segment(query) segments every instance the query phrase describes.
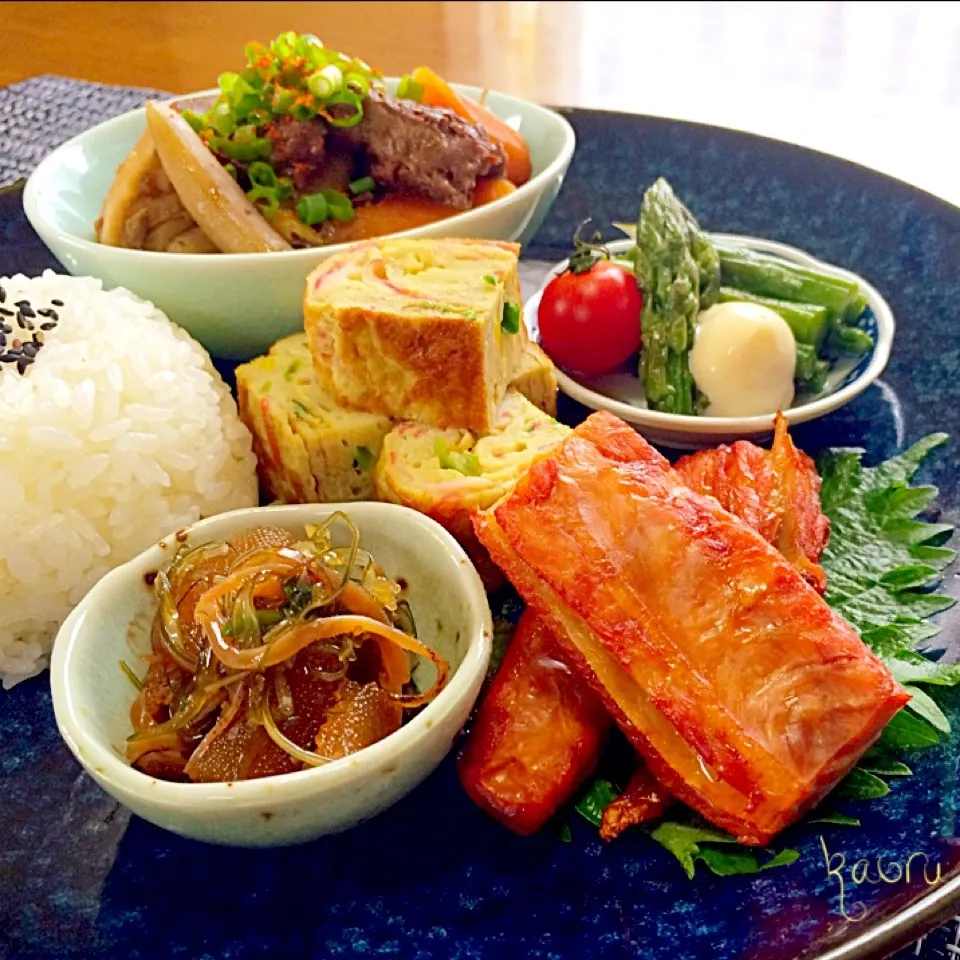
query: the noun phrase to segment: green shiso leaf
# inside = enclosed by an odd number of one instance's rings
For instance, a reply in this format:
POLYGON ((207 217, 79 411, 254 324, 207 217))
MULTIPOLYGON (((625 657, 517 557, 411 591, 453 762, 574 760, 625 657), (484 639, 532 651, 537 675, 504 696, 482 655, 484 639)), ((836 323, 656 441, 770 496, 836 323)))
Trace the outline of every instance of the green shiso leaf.
POLYGON ((675 821, 665 821, 651 830, 650 836, 676 857, 690 880, 695 874, 697 861, 702 862, 714 875, 725 876, 755 874, 765 870, 787 865, 799 859, 799 852, 792 849, 785 849, 761 862, 758 849, 740 846, 735 838, 718 830, 675 821))
POLYGON ((884 780, 858 766, 852 770, 834 790, 830 796, 854 800, 865 800, 883 797, 890 792, 890 787, 884 780))
POLYGON ((858 827, 862 824, 859 819, 837 811, 825 813, 807 821, 812 824, 825 824, 843 826, 858 827))
POLYGON ((897 777, 912 776, 912 769, 901 761, 883 754, 870 752, 858 764, 859 769, 877 776, 888 777, 897 777))
POLYGON ((611 781, 601 778, 596 778, 590 785, 587 791, 576 804, 575 808, 580 815, 594 826, 600 828, 604 808, 616 798, 620 792, 611 781))
POLYGON ((912 696, 907 708, 929 723, 937 730, 945 735, 950 733, 950 722, 937 703, 926 692, 915 686, 905 686, 904 689, 912 696))
POLYGON ((930 724, 915 714, 908 711, 902 710, 894 717, 883 731, 876 745, 892 752, 921 749, 934 746, 940 742, 939 734, 930 724))
MULTIPOLYGON (((831 520, 831 537, 821 562, 827 575, 827 602, 859 631, 865 642, 889 665, 895 677, 910 688, 910 712, 942 733, 949 732, 949 722, 940 707, 915 684, 950 686, 960 683, 960 665, 935 663, 916 651, 918 646, 936 636, 940 629, 927 619, 953 606, 955 599, 933 592, 945 567, 954 560, 957 552, 942 545, 942 540, 953 532, 951 525, 927 522, 916 517, 937 499, 937 487, 908 485, 926 456, 948 440, 943 433, 928 436, 900 455, 870 469, 862 465, 862 451, 832 450, 821 457, 818 465, 823 481, 821 496, 824 512, 831 520)), ((921 734, 918 724, 901 720, 888 739, 905 750, 937 742, 937 738, 921 734)))

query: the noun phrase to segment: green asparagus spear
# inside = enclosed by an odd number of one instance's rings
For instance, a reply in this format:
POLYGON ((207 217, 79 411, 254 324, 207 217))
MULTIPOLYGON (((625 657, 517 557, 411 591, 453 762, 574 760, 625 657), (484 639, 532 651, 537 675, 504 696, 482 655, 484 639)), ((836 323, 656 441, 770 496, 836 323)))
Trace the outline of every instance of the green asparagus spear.
POLYGON ((809 344, 796 343, 796 357, 795 380, 807 391, 816 393, 823 389, 830 366, 826 361, 820 360, 815 347, 809 344))
POLYGON ((723 285, 765 297, 824 306, 830 311, 831 318, 846 318, 860 301, 861 292, 857 283, 829 275, 776 258, 727 244, 717 244, 723 285))
POLYGON ((798 344, 809 344, 819 348, 823 341, 828 329, 828 311, 826 307, 812 304, 796 303, 765 297, 728 287, 721 287, 719 293, 719 302, 748 302, 768 307, 781 316, 789 325, 798 344))
POLYGON ((635 275, 645 297, 640 322, 644 337, 639 370, 650 409, 681 414, 697 413, 694 383, 689 371, 688 356, 694 340, 696 319, 700 309, 715 302, 719 292, 719 263, 710 241, 702 232, 690 213, 677 199, 667 181, 661 178, 644 194, 637 229, 635 275))
POLYGON ((857 357, 869 352, 874 342, 870 335, 858 327, 837 324, 831 329, 827 343, 827 348, 829 352, 841 355, 857 357))

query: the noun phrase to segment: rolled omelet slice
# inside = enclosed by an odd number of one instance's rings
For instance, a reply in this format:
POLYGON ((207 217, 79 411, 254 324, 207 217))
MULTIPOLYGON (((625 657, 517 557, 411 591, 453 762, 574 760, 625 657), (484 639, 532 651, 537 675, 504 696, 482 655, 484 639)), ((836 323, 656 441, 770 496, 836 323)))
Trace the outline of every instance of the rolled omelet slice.
POLYGON ((442 428, 457 427, 480 433, 492 433, 499 406, 529 340, 523 323, 518 268, 519 245, 486 240, 389 238, 361 243, 322 262, 308 278, 304 299, 305 324, 319 382, 341 406, 419 422, 442 428))
POLYGON ((510 385, 524 395, 529 401, 554 418, 557 413, 558 382, 554 365, 538 344, 528 340, 520 357, 510 385))
POLYGON ((238 403, 241 418, 252 433, 260 481, 266 495, 290 503, 322 502, 346 502, 375 499, 373 472, 384 438, 394 424, 386 417, 341 409, 316 382, 304 333, 278 340, 267 355, 239 366, 236 371, 238 403))
POLYGON ((400 422, 385 437, 374 475, 376 492, 379 499, 410 507, 435 519, 459 541, 478 569, 489 590, 501 580, 500 573, 473 532, 471 516, 475 511, 489 508, 510 492, 519 479, 534 463, 550 454, 570 432, 569 428, 559 423, 511 387, 498 409, 491 433, 479 437, 467 430, 434 428, 414 422, 400 422))

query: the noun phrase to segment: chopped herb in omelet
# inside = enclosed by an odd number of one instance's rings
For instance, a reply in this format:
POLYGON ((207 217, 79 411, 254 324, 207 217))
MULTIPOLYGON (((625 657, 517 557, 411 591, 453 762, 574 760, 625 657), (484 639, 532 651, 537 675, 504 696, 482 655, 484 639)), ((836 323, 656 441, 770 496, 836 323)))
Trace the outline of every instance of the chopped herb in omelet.
POLYGON ((364 446, 357 446, 354 461, 357 469, 365 472, 371 470, 375 464, 376 458, 372 451, 368 448, 364 446))
POLYGON ((476 454, 471 451, 464 452, 458 451, 450 451, 444 439, 438 436, 433 445, 441 468, 454 470, 466 476, 479 476, 481 471, 479 460, 476 454))

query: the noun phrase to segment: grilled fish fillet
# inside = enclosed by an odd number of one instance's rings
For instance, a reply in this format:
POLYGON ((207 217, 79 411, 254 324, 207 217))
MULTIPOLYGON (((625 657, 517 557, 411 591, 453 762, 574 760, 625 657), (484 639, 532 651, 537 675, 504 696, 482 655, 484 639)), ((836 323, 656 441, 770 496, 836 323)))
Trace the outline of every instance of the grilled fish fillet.
POLYGON ((505 501, 475 517, 477 535, 526 600, 566 641, 577 668, 595 689, 657 778, 671 793, 746 843, 763 844, 799 817, 846 774, 909 697, 848 624, 838 617, 773 546, 710 498, 687 489, 669 463, 624 422, 600 412, 589 417, 550 457, 535 464, 505 501))

